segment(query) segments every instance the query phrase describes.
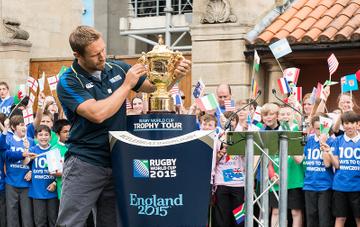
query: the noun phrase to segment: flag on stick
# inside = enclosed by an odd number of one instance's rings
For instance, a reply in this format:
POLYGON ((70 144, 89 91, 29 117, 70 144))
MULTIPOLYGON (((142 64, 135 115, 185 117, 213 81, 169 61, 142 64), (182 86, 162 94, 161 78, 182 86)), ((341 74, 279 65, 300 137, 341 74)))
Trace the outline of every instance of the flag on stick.
POLYGON ((182 104, 182 99, 180 93, 176 93, 178 94, 172 95, 174 102, 175 105, 177 106, 181 106, 182 104))
POLYGON ((310 104, 315 104, 316 100, 317 88, 313 87, 312 94, 311 92, 310 99, 310 104))
POLYGON ((58 79, 57 75, 49 77, 48 76, 47 80, 51 91, 55 91, 57 86, 58 80, 58 79))
POLYGON ((327 99, 325 97, 324 86, 320 83, 318 83, 316 90, 316 96, 314 97, 319 98, 323 100, 327 99))
POLYGON ((35 97, 33 93, 31 91, 29 97, 28 107, 32 108, 33 105, 35 101, 35 97))
POLYGON ((358 81, 360 81, 360 68, 355 74, 358 81))
POLYGON ((40 90, 41 93, 44 89, 45 84, 45 80, 46 76, 44 71, 41 76, 41 77, 38 78, 38 82, 40 90))
POLYGON ((60 150, 56 148, 57 149, 53 149, 47 152, 46 153, 46 158, 48 166, 48 171, 51 173, 49 174, 54 174, 57 172, 62 172, 63 166, 62 159, 61 157, 60 150))
POLYGON ((293 67, 291 68, 286 68, 283 73, 283 77, 287 79, 288 83, 292 83, 296 85, 297 83, 300 71, 300 69, 298 68, 293 67))
POLYGON ((253 96, 249 98, 255 98, 257 94, 258 90, 258 85, 255 79, 255 78, 252 79, 251 88, 251 96, 253 96))
POLYGON ((286 38, 283 38, 270 45, 269 47, 275 58, 278 59, 292 52, 292 50, 286 38))
POLYGON ((330 118, 328 118, 320 116, 319 120, 320 122, 320 130, 321 134, 328 134, 330 130, 333 123, 332 119, 330 118))
POLYGON ((196 83, 193 93, 194 98, 198 98, 203 95, 204 89, 205 89, 205 85, 202 80, 200 80, 196 83))
POLYGON ((281 92, 283 93, 281 94, 287 94, 291 92, 291 91, 290 87, 286 78, 283 77, 279 79, 278 80, 277 82, 281 92))
POLYGON ((254 113, 253 117, 253 121, 261 122, 262 118, 261 120, 261 106, 257 106, 254 113))
POLYGON ((215 109, 219 107, 219 105, 216 98, 214 94, 208 94, 210 95, 203 96, 199 98, 195 99, 195 102, 198 107, 203 111, 211 110, 215 109))
POLYGON ((301 102, 302 100, 302 87, 292 87, 292 93, 296 98, 298 102, 301 102))
POLYGON ((254 68, 256 72, 258 72, 260 67, 260 58, 256 50, 254 50, 254 68))
POLYGON ((24 109, 22 112, 24 120, 25 125, 27 125, 31 123, 33 123, 34 119, 33 118, 33 109, 31 108, 26 108, 28 109, 24 109))
POLYGON ((337 59, 333 53, 332 53, 328 59, 327 60, 329 69, 330 77, 331 79, 331 76, 337 69, 339 65, 339 63, 337 59))
POLYGON ((130 99, 126 99, 126 109, 129 110, 127 109, 132 109, 132 106, 129 100, 130 99))
POLYGON ((32 90, 35 92, 37 92, 38 86, 38 81, 31 76, 30 75, 27 79, 27 86, 32 90))
POLYGON ((225 100, 224 103, 225 107, 225 111, 235 111, 235 101, 233 100, 225 100))
POLYGON ((233 214, 235 218, 237 224, 241 224, 245 219, 245 208, 244 203, 242 204, 238 207, 233 210, 233 214))
POLYGON ((178 94, 179 94, 179 89, 178 84, 176 84, 170 89, 169 93, 170 91, 171 96, 178 94))
POLYGON ((341 77, 341 87, 342 93, 358 90, 358 85, 357 81, 356 76, 355 74, 351 74, 343 77, 341 77))

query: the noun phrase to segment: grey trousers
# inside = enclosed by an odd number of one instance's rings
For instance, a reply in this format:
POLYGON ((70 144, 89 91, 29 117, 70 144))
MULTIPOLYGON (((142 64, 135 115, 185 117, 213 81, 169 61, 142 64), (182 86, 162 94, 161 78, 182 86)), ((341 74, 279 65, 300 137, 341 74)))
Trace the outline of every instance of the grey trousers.
POLYGON ((84 226, 92 208, 96 208, 96 227, 114 227, 118 226, 117 219, 117 210, 114 185, 112 175, 112 169, 93 165, 80 160, 80 159, 75 156, 71 156, 64 162, 62 195, 61 197, 60 204, 59 213, 56 226, 63 227, 82 227, 84 226))
POLYGON ((0 191, 0 227, 6 227, 6 202, 5 191, 0 191))
POLYGON ((6 198, 7 223, 8 226, 15 227, 20 227, 20 219, 22 223, 21 226, 24 227, 34 227, 33 219, 32 200, 28 196, 28 188, 17 188, 10 185, 6 184, 5 188, 6 198), (21 218, 19 216, 21 212, 21 218))
POLYGON ((59 202, 57 198, 53 198, 55 199, 33 199, 34 223, 35 222, 35 227, 55 227, 56 219, 57 219, 59 202))

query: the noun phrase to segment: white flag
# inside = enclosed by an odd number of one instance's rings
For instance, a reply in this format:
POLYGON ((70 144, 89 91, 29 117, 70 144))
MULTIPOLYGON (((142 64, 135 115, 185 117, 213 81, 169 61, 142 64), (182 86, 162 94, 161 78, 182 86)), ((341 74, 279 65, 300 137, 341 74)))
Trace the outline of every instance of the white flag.
POLYGON ((57 90, 56 89, 58 81, 58 77, 56 76, 50 76, 52 77, 48 77, 47 80, 51 91, 57 90))
POLYGON ((61 156, 60 151, 59 149, 53 149, 47 152, 46 151, 46 156, 48 167, 48 171, 49 169, 50 174, 53 174, 57 172, 62 172, 62 160, 61 156))
POLYGON ((41 77, 38 78, 38 82, 40 90, 41 93, 44 89, 45 83, 45 78, 46 76, 44 71, 41 76, 41 77))

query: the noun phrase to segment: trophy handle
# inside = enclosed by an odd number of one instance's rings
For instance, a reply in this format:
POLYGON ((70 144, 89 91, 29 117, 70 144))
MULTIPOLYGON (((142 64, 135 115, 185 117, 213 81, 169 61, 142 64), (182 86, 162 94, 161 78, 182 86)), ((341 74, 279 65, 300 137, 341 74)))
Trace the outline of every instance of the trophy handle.
MULTIPOLYGON (((144 52, 142 52, 142 56, 137 60, 137 63, 142 64, 146 66, 148 69, 149 63, 147 56, 146 58, 146 53, 144 52)), ((146 75, 149 77, 149 72, 147 71, 146 75)))
POLYGON ((175 80, 176 80, 176 78, 174 74, 174 73, 176 66, 176 65, 179 61, 179 60, 183 59, 182 53, 181 53, 177 51, 171 56, 170 60, 169 58, 168 67, 168 71, 170 74, 172 79, 175 80))

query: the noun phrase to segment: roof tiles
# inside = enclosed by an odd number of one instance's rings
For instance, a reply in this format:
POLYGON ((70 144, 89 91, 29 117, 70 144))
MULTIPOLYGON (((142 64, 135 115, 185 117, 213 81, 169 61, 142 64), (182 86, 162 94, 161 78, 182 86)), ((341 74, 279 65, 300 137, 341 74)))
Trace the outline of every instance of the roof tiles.
POLYGON ((272 24, 267 27, 257 38, 255 41, 256 44, 268 44, 282 38, 286 37, 290 43, 302 43, 325 42, 339 42, 356 41, 360 40, 360 0, 296 0, 294 4, 281 15, 274 20, 272 24))

